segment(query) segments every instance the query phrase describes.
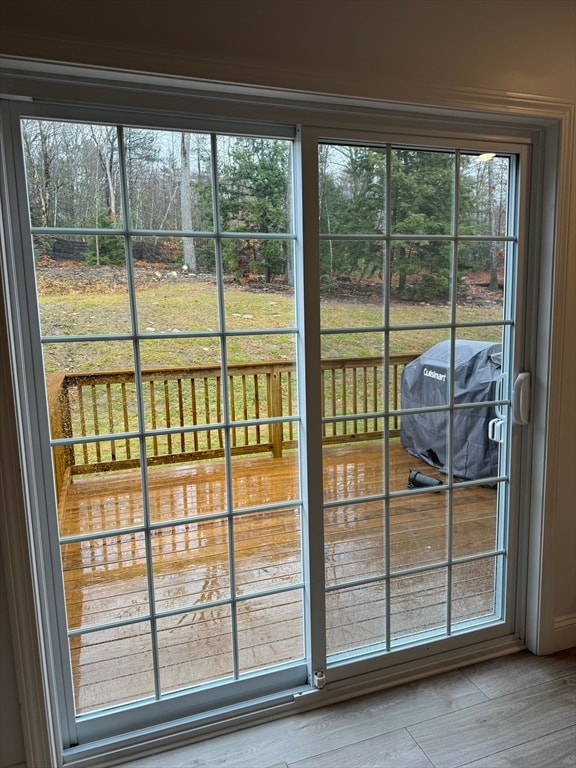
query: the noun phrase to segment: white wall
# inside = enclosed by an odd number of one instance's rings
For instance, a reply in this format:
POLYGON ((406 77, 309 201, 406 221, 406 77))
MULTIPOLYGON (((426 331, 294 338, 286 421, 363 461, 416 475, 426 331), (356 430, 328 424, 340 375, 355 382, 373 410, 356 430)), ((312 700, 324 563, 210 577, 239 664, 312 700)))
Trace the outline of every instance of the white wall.
MULTIPOLYGON (((525 97, 566 104, 573 109, 576 102, 576 0, 191 0, 187 2, 172 0, 93 0, 47 1, 4 0, 0 17, 0 50, 2 54, 311 91, 439 106, 458 105, 461 96, 470 93, 511 108, 525 97)), ((551 367, 550 451, 546 476, 545 499, 552 521, 546 532, 545 591, 549 597, 540 649, 551 652, 576 633, 576 576, 574 562, 576 516, 574 503, 576 370, 573 351, 576 333, 576 213, 562 239, 571 257, 557 283, 551 367)), ((13 655, 4 597, 0 588, 0 682, 2 694, 0 768, 24 760, 12 661, 13 655)), ((18 498, 17 479, 0 464, 0 480, 18 498)), ((576 201, 574 171, 561 193, 576 201)), ((0 344, 0 376, 7 376, 7 356, 0 344)), ((21 515, 18 503, 7 514, 21 515)), ((0 402, 0 413, 8 406, 0 402)))

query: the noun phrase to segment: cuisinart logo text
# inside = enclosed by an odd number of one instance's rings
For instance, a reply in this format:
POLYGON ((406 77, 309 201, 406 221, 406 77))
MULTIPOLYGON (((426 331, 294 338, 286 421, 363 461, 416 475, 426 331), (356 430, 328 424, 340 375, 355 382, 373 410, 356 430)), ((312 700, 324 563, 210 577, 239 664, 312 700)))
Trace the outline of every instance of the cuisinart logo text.
POLYGON ((427 368, 425 367, 423 371, 423 375, 437 380, 442 382, 446 381, 446 373, 441 373, 433 369, 427 368))

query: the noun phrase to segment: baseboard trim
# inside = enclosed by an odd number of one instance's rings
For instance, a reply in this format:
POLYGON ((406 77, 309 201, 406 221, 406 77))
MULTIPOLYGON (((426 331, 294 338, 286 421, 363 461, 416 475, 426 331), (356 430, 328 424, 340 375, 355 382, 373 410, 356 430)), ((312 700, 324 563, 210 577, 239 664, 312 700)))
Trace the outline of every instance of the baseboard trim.
POLYGON ((550 640, 550 647, 546 649, 550 653, 552 653, 571 648, 576 646, 576 613, 572 613, 557 617, 554 619, 552 636, 550 640))

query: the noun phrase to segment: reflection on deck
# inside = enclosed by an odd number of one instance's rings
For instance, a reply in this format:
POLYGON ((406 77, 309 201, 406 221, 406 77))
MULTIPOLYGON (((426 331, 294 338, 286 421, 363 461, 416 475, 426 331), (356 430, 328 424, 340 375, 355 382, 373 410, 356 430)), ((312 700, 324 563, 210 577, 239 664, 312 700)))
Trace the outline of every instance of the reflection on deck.
MULTIPOLYGON (((149 469, 149 506, 145 508, 139 470, 74 477, 60 510, 61 536, 97 534, 95 538, 61 544, 77 711, 81 713, 155 695, 152 631, 157 642, 161 693, 234 677, 232 626, 236 626, 239 673, 301 659, 304 655, 301 526, 296 452, 281 456, 234 457, 228 483, 223 459, 149 469), (231 520, 225 515, 231 492, 234 509, 247 511, 231 520), (269 504, 278 505, 271 512, 254 509, 269 504), (147 576, 146 562, 151 562, 152 581, 147 576), (89 633, 80 630, 115 624, 89 633), (148 520, 153 528, 147 535, 143 527, 148 520)), ((494 551, 496 544, 496 490, 483 487, 467 487, 390 499, 359 501, 385 492, 384 459, 392 466, 389 491, 405 490, 410 467, 434 474, 392 441, 386 458, 382 442, 324 447, 324 501, 338 503, 324 510, 328 653, 346 652, 385 642, 389 609, 389 643, 419 632, 442 630, 446 625, 448 594, 450 588, 452 622, 492 615, 494 607, 495 558, 476 559, 446 568, 447 561, 494 551), (388 573, 395 577, 389 581, 370 581, 388 573)), ((320 521, 321 511, 311 510, 312 518, 320 521)))

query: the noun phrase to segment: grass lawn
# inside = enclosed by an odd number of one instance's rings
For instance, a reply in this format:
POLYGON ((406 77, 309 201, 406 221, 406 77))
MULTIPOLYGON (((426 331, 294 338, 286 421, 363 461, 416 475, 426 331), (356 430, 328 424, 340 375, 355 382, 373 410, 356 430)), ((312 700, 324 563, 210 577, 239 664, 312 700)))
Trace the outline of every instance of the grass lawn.
MULTIPOLYGON (((186 280, 138 289, 136 296, 139 332, 170 334, 191 331, 213 333, 218 332, 217 296, 213 283, 186 280)), ((42 331, 43 336, 79 336, 87 334, 129 334, 131 330, 128 294, 123 290, 62 293, 39 296, 42 331)), ((227 285, 224 293, 225 317, 227 330, 258 331, 269 329, 289 329, 294 326, 295 304, 293 296, 286 292, 250 291, 234 285, 227 285)), ((399 329, 389 332, 390 354, 421 353, 437 342, 449 336, 449 330, 424 327, 450 321, 449 307, 445 305, 394 303, 389 310, 389 322, 399 329)), ((46 373, 132 368, 132 345, 130 341, 47 344, 44 349, 46 373)), ((145 340, 140 345, 142 364, 147 367, 209 364, 219 360, 219 339, 207 337, 192 339, 177 337, 145 340)), ((335 298, 322 298, 321 321, 323 329, 374 327, 383 324, 382 305, 374 300, 347 300, 335 298)), ((272 334, 235 336, 227 339, 227 350, 230 362, 246 362, 294 358, 294 336, 288 332, 281 335, 272 334)), ((378 355, 383 350, 383 333, 360 331, 350 334, 326 334, 322 341, 322 357, 344 357, 378 355)), ((478 304, 470 302, 458 305, 456 319, 463 324, 501 320, 502 304, 495 302, 478 304)), ((501 339, 501 327, 462 328, 458 335, 463 338, 496 341, 501 339)))

